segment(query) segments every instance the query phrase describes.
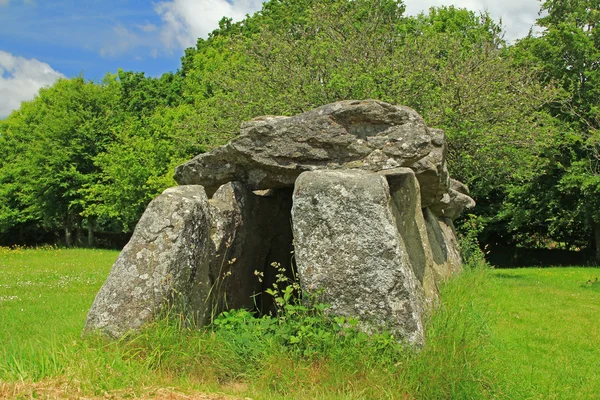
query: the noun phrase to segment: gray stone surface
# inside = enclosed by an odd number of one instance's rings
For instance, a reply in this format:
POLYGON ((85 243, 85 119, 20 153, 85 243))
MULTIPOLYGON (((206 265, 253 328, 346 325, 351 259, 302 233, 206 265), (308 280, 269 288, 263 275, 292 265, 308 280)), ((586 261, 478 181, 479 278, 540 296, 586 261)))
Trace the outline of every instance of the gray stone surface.
POLYGON ((423 210, 427 231, 428 240, 433 253, 433 262, 432 266, 435 270, 437 283, 448 278, 462 269, 462 262, 458 243, 453 223, 449 218, 439 217, 435 215, 432 211, 427 208, 423 210))
POLYGON ((426 224, 420 199, 419 183, 413 171, 407 168, 400 168, 395 170, 391 170, 384 173, 390 186, 391 202, 391 208, 395 218, 397 229, 403 240, 411 267, 423 288, 427 307, 435 303, 439 297, 438 277, 434 263, 431 245, 428 237, 426 224))
POLYGON ((440 200, 429 206, 436 216, 448 218, 452 220, 458 218, 465 209, 471 209, 476 205, 474 200, 469 195, 469 191, 466 185, 453 179, 450 179, 450 184, 448 192, 443 194, 440 200))
POLYGON ((98 331, 117 338, 130 330, 136 330, 172 305, 182 307, 190 317, 200 323, 205 322, 209 312, 205 301, 210 288, 209 269, 211 257, 210 225, 208 200, 202 186, 180 186, 165 190, 160 196, 151 202, 141 218, 130 241, 125 247, 114 264, 107 280, 97 295, 86 320, 85 331, 98 331))
POLYGON ((415 172, 421 191, 421 201, 422 207, 426 207, 438 201, 447 193, 450 183, 450 179, 446 163, 447 143, 444 130, 428 128, 433 136, 432 143, 434 145, 430 153, 409 167, 415 172))
POLYGON ((253 308, 270 310, 270 303, 263 305, 261 295, 267 285, 274 283, 274 269, 269 267, 274 261, 290 271, 292 236, 290 219, 292 190, 270 191, 259 196, 237 181, 219 187, 212 199, 208 200, 202 186, 181 186, 169 189, 151 203, 140 220, 131 240, 121 253, 94 302, 87 318, 85 332, 98 331, 118 338, 128 331, 135 330, 164 313, 171 305, 180 306, 197 325, 205 325, 217 313, 226 309, 253 308), (262 273, 263 283, 255 276, 255 271, 262 273))
POLYGON ((242 124, 240 136, 228 144, 205 154, 200 155, 176 168, 175 178, 179 184, 199 184, 205 187, 209 195, 225 182, 238 181, 245 183, 253 190, 292 187, 296 179, 302 172, 320 169, 332 169, 355 168, 372 171, 403 167, 414 168, 420 183, 422 192, 422 201, 425 206, 439 200, 448 187, 446 163, 446 143, 443 131, 428 128, 422 118, 412 109, 373 100, 358 101, 342 101, 323 106, 293 117, 261 117, 242 124))
POLYGON ((454 224, 450 218, 438 218, 439 225, 442 232, 442 236, 446 244, 447 253, 445 273, 444 278, 447 278, 461 271, 462 269, 462 258, 460 253, 460 249, 454 224))
POLYGON ((359 318, 366 332, 388 328, 400 338, 414 344, 423 343, 423 313, 438 300, 439 283, 461 269, 461 259, 452 221, 466 208, 475 206, 466 186, 449 178, 446 166, 446 139, 443 131, 426 127, 421 117, 411 109, 372 100, 333 103, 294 117, 262 117, 243 124, 240 136, 227 145, 197 157, 177 168, 176 177, 181 186, 167 190, 150 204, 138 224, 131 240, 121 253, 88 314, 85 331, 99 331, 116 338, 162 315, 174 304, 199 325, 204 325, 219 311, 235 308, 255 308, 267 312, 272 310, 272 298, 260 294, 275 283, 278 271, 270 266, 274 261, 291 273, 292 242, 302 288, 307 293, 321 293, 321 300, 331 304, 331 313, 359 318), (256 270, 262 277, 262 283, 255 274, 256 270))
POLYGON ((292 214, 296 260, 302 288, 307 293, 321 293, 322 300, 331 305, 330 312, 337 315, 360 317, 366 330, 389 328, 400 338, 411 343, 420 344, 423 340, 423 289, 411 266, 404 242, 398 231, 392 210, 388 183, 384 176, 357 170, 335 171, 322 170, 302 173, 296 182, 292 214))

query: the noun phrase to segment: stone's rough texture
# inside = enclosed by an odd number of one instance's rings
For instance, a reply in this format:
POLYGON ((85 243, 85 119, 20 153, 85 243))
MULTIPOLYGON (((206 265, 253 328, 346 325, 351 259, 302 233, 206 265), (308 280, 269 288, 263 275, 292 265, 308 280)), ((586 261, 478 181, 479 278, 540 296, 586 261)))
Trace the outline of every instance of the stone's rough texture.
POLYGON ((289 270, 290 253, 292 240, 290 222, 291 192, 273 191, 262 196, 256 195, 239 182, 225 184, 219 188, 210 201, 212 226, 211 235, 215 250, 210 273, 213 286, 214 303, 219 311, 226 309, 254 308, 257 300, 252 296, 260 294, 263 290, 263 285, 253 271, 263 272, 267 277, 273 269, 267 266, 276 261, 289 270))
POLYGON ((462 263, 457 239, 452 221, 448 218, 442 218, 438 217, 430 210, 426 208, 423 212, 427 229, 427 234, 433 256, 433 263, 432 265, 436 272, 436 280, 438 282, 451 276, 462 269, 462 263))
POLYGON ((229 305, 233 308, 251 307, 251 295, 260 291, 260 286, 258 281, 241 284, 245 274, 250 274, 249 269, 253 268, 257 262, 263 264, 265 255, 263 248, 246 248, 250 241, 254 240, 250 226, 253 222, 249 211, 256 206, 253 193, 237 182, 231 182, 220 187, 209 202, 211 213, 211 237, 214 247, 214 258, 211 263, 210 274, 212 284, 212 293, 217 312, 229 305), (255 250, 250 253, 242 257, 243 250, 255 250))
POLYGON ((423 286, 427 302, 431 304, 439 298, 439 283, 443 280, 460 271, 462 267, 460 253, 452 220, 446 217, 436 217, 429 208, 422 209, 419 196, 419 183, 412 170, 404 168, 380 172, 388 178, 392 202, 392 207, 397 223, 397 228, 405 243, 411 266, 417 277, 423 286))
POLYGON ((342 101, 330 104, 293 117, 261 117, 243 124, 240 136, 228 144, 209 153, 200 155, 176 169, 175 178, 179 184, 202 184, 210 195, 222 184, 232 181, 244 181, 252 190, 291 187, 301 172, 319 169, 333 169, 354 168, 375 171, 399 167, 414 167, 421 185, 423 206, 439 200, 447 192, 448 180, 446 165, 446 143, 443 131, 427 128, 422 118, 412 109, 372 100, 359 101, 342 101))
POLYGON ((359 317, 367 330, 387 327, 400 337, 412 343, 423 343, 422 315, 423 311, 423 289, 413 270, 403 241, 397 230, 397 224, 390 208, 389 185, 383 176, 362 171, 342 171, 316 171, 303 173, 296 182, 292 213, 296 260, 302 288, 310 294, 324 290, 322 301, 331 304, 330 312, 336 315, 359 317))
POLYGON ((475 207, 475 202, 469 195, 469 191, 466 185, 453 179, 450 179, 450 186, 448 192, 443 194, 441 199, 430 206, 435 215, 448 218, 452 220, 456 219, 465 209, 469 209, 475 207))
POLYGON ((116 338, 130 330, 136 330, 174 305, 183 307, 189 317, 199 325, 204 325, 220 310, 235 308, 253 308, 261 303, 252 297, 265 289, 253 272, 262 272, 269 284, 273 281, 271 263, 276 262, 289 269, 292 242, 290 221, 291 191, 274 191, 267 196, 258 196, 237 181, 220 187, 210 201, 201 186, 181 186, 169 189, 151 203, 140 220, 131 240, 123 250, 113 267, 106 282, 98 294, 88 315, 85 331, 99 331, 116 338))
POLYGON ((422 206, 426 207, 438 201, 447 193, 450 182, 450 179, 446 163, 446 156, 447 150, 445 133, 442 129, 429 129, 433 136, 432 143, 433 147, 430 153, 426 156, 410 166, 415 172, 420 184, 422 206))
POLYGON ((461 182, 454 179, 450 179, 450 189, 454 190, 464 195, 470 195, 470 192, 467 186, 461 182))
POLYGON ((431 304, 439 298, 438 284, 438 275, 435 268, 431 246, 427 234, 427 228, 424 218, 419 195, 420 191, 419 184, 414 172, 406 167, 393 170, 385 171, 384 175, 386 176, 390 187, 391 199, 391 209, 394 215, 397 229, 403 240, 411 267, 423 287, 427 303, 431 304))
POLYGON ((455 274, 462 270, 462 258, 460 252, 460 248, 458 243, 456 231, 453 223, 450 218, 438 218, 439 225, 446 245, 447 253, 447 258, 445 264, 444 273, 443 277, 446 278, 455 274))
POLYGON ((114 265, 107 280, 96 297, 88 316, 85 327, 86 331, 98 330, 111 336, 118 337, 130 330, 135 330, 162 312, 171 304, 182 305, 193 313, 199 323, 205 322, 208 312, 205 300, 210 287, 209 277, 210 251, 211 245, 208 200, 202 186, 182 186, 169 189, 152 201, 141 218, 130 241, 123 250, 114 265))

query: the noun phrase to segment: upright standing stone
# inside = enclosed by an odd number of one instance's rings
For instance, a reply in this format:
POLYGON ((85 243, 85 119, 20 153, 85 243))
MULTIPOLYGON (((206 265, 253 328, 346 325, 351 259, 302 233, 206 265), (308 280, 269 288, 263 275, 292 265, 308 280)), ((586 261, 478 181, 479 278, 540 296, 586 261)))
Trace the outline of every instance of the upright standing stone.
POLYGON ((226 145, 200 155, 176 168, 175 178, 182 186, 167 190, 149 205, 137 226, 131 241, 123 250, 89 312, 85 330, 97 330, 117 337, 165 313, 174 304, 200 325, 205 325, 216 312, 233 308, 256 308, 268 313, 273 300, 259 294, 276 283, 279 271, 269 266, 278 262, 284 270, 291 271, 291 251, 294 247, 301 285, 306 293, 324 292, 322 300, 331 304, 331 313, 361 318, 365 330, 387 328, 409 343, 423 343, 422 314, 437 299, 439 282, 460 269, 461 261, 452 221, 465 209, 475 206, 466 186, 449 178, 446 163, 447 144, 444 131, 427 127, 424 120, 412 109, 373 100, 335 102, 292 117, 259 117, 243 124, 239 136, 226 145), (264 279, 261 283, 255 275, 255 270, 264 279))
POLYGON ((337 315, 359 317, 367 330, 388 328, 399 337, 411 343, 423 343, 423 290, 411 267, 407 252, 402 239, 397 230, 395 218, 390 208, 389 186, 384 176, 356 170, 336 171, 321 170, 303 173, 296 182, 292 215, 297 265, 302 288, 307 293, 322 293, 322 301, 331 304, 330 313, 337 315))
POLYGON ((206 299, 210 288, 209 270, 212 257, 208 200, 202 186, 180 186, 165 190, 161 195, 151 202, 138 223, 131 239, 119 256, 113 267, 107 280, 97 295, 87 318, 85 331, 98 331, 117 338, 130 330, 136 330, 173 305, 187 312, 189 317, 200 324, 204 323, 209 315, 206 299))
POLYGON ((169 189, 151 203, 140 220, 132 238, 115 263, 104 285, 97 296, 88 315, 85 331, 99 331, 116 338, 131 330, 138 330, 143 324, 161 316, 173 304, 200 326, 207 324, 215 314, 227 309, 269 309, 269 304, 262 305, 261 292, 273 282, 271 263, 277 262, 289 270, 292 245, 292 236, 290 223, 291 191, 279 190, 263 195, 257 195, 238 182, 231 182, 220 187, 209 201, 202 186, 181 186, 169 189), (255 274, 257 270, 264 278, 262 283, 255 274))
POLYGON ((436 216, 430 209, 424 209, 424 215, 427 228, 429 242, 433 253, 434 263, 434 267, 438 275, 438 281, 448 278, 458 272, 462 269, 462 262, 456 234, 453 223, 449 218, 441 217, 436 216))
POLYGON ((438 277, 435 266, 430 242, 428 236, 426 223, 424 218, 420 195, 420 188, 418 180, 412 170, 407 168, 399 168, 380 172, 387 178, 390 187, 391 201, 391 208, 395 218, 397 229, 405 245, 411 267, 424 290, 426 302, 431 305, 439 298, 438 277))

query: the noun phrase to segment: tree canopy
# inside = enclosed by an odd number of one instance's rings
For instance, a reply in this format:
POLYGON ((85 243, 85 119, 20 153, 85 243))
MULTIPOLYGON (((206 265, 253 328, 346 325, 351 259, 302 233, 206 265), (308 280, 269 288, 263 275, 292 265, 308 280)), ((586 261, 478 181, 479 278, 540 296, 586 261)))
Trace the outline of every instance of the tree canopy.
POLYGON ((438 7, 416 16, 406 16, 402 0, 272 0, 263 4, 262 10, 235 23, 225 17, 214 32, 184 52, 179 70, 150 78, 142 72, 124 71, 108 75, 100 82, 90 82, 81 77, 61 80, 0 122, 0 242, 45 240, 61 231, 67 241, 85 241, 81 232, 87 229, 91 241, 93 232, 112 231, 130 232, 149 201, 171 184, 174 165, 234 138, 242 121, 261 115, 292 115, 336 100, 372 98, 413 107, 432 126, 445 129, 449 140, 449 165, 452 175, 469 185, 478 204, 475 212, 485 226, 481 238, 497 244, 545 245, 552 242, 568 247, 590 247, 590 235, 596 229, 600 241, 600 175, 600 92, 600 35, 596 27, 600 14, 597 0, 548 0, 541 3, 542 16, 537 23, 544 30, 510 45, 504 41, 501 25, 487 14, 451 7, 438 7))

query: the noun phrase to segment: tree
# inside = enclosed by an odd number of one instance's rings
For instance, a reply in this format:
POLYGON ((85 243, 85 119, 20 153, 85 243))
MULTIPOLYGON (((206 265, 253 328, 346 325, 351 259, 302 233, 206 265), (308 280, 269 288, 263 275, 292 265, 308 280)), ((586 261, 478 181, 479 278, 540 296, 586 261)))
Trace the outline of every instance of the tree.
POLYGON ((530 190, 519 188, 513 192, 510 202, 512 209, 521 209, 513 223, 515 229, 523 229, 534 220, 543 235, 579 247, 587 245, 589 236, 586 232, 595 232, 596 259, 600 261, 600 206, 598 200, 600 193, 599 135, 600 121, 600 32, 597 27, 600 17, 600 3, 596 0, 544 0, 540 10, 548 14, 538 19, 537 24, 544 29, 539 37, 531 35, 517 44, 516 51, 521 61, 528 63, 540 71, 542 84, 556 83, 563 93, 547 105, 547 109, 560 123, 560 130, 549 140, 544 151, 546 162, 542 172, 534 182, 537 187, 530 190), (538 200, 532 202, 532 193, 539 193, 538 200))
POLYGON ((94 162, 99 171, 97 181, 91 182, 83 186, 79 193, 84 196, 86 206, 81 215, 95 218, 114 229, 131 232, 149 202, 166 188, 176 184, 172 178, 174 167, 197 154, 207 150, 207 143, 202 143, 203 137, 198 131, 196 124, 197 116, 189 105, 181 105, 177 107, 159 107, 149 116, 129 115, 114 129, 114 140, 106 147, 106 151, 95 155, 94 162))
MULTIPOLYGON (((54 86, 40 90, 39 94, 34 100, 23 104, 19 110, 12 113, 4 124, 0 152, 6 155, 0 169, 0 180, 3 184, 2 197, 3 210, 1 218, 5 229, 14 228, 23 223, 32 223, 45 230, 63 229, 65 243, 70 246, 73 242, 73 231, 79 234, 84 225, 80 214, 85 207, 85 201, 79 191, 84 185, 89 185, 96 179, 98 170, 94 163, 94 157, 103 151, 111 138, 110 122, 115 95, 110 86, 98 85, 80 78, 59 80, 54 86)), ((87 226, 92 229, 93 221, 87 220, 87 226)))
POLYGON ((107 76, 104 80, 117 80, 119 95, 119 111, 126 112, 140 116, 152 113, 157 107, 164 106, 168 107, 180 105, 183 101, 183 76, 179 73, 165 73, 159 78, 154 78, 146 77, 143 72, 124 71, 120 68, 115 76, 107 76))
MULTIPOLYGON (((223 18, 218 29, 184 53, 181 70, 153 79, 140 72, 120 71, 99 83, 63 80, 0 124, 0 184, 0 227, 33 226, 70 231, 95 225, 111 229, 130 230, 151 198, 172 183, 172 168, 178 163, 221 144, 237 134, 241 122, 264 114, 291 115, 337 100, 371 98, 412 107, 422 115, 429 125, 445 129, 449 139, 449 166, 453 175, 469 184, 478 203, 478 213, 507 241, 526 235, 528 222, 539 222, 533 212, 517 207, 527 196, 523 188, 533 191, 535 182, 545 182, 546 170, 558 175, 561 168, 550 168, 554 156, 589 154, 587 143, 556 152, 544 143, 558 140, 556 121, 546 110, 558 114, 563 108, 554 81, 558 81, 524 44, 517 49, 506 47, 500 27, 487 14, 449 7, 434 8, 418 16, 405 17, 401 0, 270 0, 255 14, 237 23, 223 18)), ((575 173, 575 163, 564 161, 562 165, 575 173)), ((545 48, 532 38, 527 42, 537 49, 545 48)), ((561 181, 563 192, 575 179, 561 181)), ((538 207, 539 215, 553 215, 538 207)))

